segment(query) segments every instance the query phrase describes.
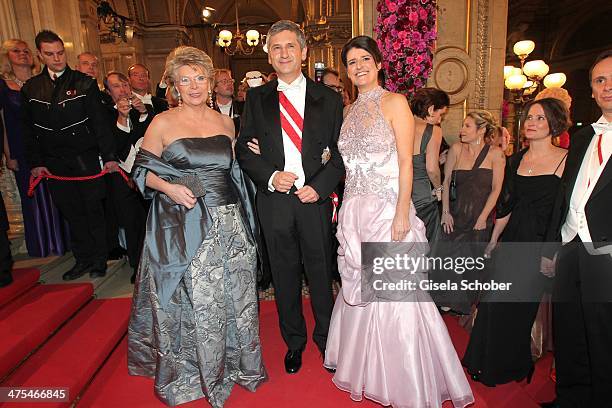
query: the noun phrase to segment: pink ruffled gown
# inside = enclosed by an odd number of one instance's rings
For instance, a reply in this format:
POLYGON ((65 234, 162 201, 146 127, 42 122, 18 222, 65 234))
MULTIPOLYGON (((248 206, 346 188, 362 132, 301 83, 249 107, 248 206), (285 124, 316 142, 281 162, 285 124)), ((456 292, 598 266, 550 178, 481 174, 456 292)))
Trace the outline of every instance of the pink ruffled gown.
MULTIPOLYGON (((340 134, 339 147, 347 170, 344 200, 340 211, 337 237, 339 241, 338 265, 343 284, 333 309, 324 365, 337 370, 332 380, 337 387, 350 393, 353 400, 360 401, 364 396, 379 403, 397 408, 411 407, 441 407, 444 401, 451 400, 456 407, 465 407, 475 400, 443 320, 427 292, 412 292, 413 300, 400 302, 361 302, 361 242, 389 242, 398 194, 399 166, 393 130, 383 117, 380 105, 384 90, 379 87, 366 93, 361 93, 346 117, 340 134)), ((425 227, 411 205, 410 214, 411 229, 404 242, 426 242, 425 227)))

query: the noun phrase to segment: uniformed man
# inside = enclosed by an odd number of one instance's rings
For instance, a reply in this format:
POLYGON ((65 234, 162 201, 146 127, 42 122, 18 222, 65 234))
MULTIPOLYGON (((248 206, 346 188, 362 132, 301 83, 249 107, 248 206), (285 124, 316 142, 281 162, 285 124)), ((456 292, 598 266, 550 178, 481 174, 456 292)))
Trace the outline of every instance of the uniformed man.
MULTIPOLYGON (((41 73, 27 81, 22 89, 24 126, 23 133, 26 155, 35 178, 46 173, 61 176, 91 176, 101 172, 100 156, 104 164, 104 170, 113 171, 117 170, 112 135, 108 122, 104 119, 98 86, 94 79, 67 66, 63 41, 56 33, 44 29, 36 35, 35 41, 39 56, 46 66, 41 73)), ((100 178, 86 181, 71 181, 49 180, 49 188, 55 203, 69 224, 73 254, 76 260, 76 265, 62 276, 64 280, 76 279, 88 272, 92 278, 105 276, 106 270, 107 251, 103 202, 106 192, 104 180, 100 178)))

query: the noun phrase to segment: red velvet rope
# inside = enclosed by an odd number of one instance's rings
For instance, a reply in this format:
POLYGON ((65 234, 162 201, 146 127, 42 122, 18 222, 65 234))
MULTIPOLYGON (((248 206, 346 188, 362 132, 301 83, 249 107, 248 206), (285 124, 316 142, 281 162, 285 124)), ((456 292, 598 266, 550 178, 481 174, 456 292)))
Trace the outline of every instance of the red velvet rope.
MULTIPOLYGON (((84 181, 96 179, 101 177, 109 173, 110 170, 104 169, 99 173, 94 175, 88 176, 77 176, 73 177, 63 176, 58 176, 50 174, 43 174, 37 177, 30 176, 30 181, 28 191, 28 197, 32 197, 35 189, 40 182, 44 179, 52 179, 62 181, 84 181)), ((118 168, 118 172, 127 183, 129 183, 129 179, 125 172, 122 169, 118 168)))

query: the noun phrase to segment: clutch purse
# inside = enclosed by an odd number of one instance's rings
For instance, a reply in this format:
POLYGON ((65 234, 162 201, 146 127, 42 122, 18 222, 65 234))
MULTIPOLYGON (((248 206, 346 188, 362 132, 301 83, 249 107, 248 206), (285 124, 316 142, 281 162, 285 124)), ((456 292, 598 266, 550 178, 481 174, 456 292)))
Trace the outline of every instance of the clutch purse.
POLYGON ((190 189, 192 193, 193 193, 195 197, 203 197, 206 192, 205 188, 201 180, 194 174, 191 174, 180 177, 168 181, 172 184, 180 184, 190 189))
POLYGON ((449 200, 451 201, 455 201, 457 197, 456 184, 455 178, 453 173, 453 178, 451 179, 449 191, 449 200))

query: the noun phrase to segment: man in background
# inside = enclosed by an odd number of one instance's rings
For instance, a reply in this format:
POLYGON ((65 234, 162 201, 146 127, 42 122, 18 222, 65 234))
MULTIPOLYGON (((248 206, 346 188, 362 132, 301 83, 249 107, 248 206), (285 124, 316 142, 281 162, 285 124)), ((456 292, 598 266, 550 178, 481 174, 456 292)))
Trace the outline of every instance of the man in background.
POLYGON ((152 95, 149 93, 150 87, 150 74, 148 69, 144 65, 136 63, 129 67, 128 70, 129 85, 130 85, 134 96, 141 100, 146 105, 151 106, 151 114, 157 114, 168 109, 168 104, 166 100, 152 95))
MULTIPOLYGON (((123 73, 112 71, 105 76, 104 85, 106 91, 111 97, 114 105, 108 103, 107 108, 108 121, 114 124, 113 133, 116 157, 121 161, 119 165, 126 173, 130 174, 136 154, 148 125, 152 122, 153 115, 149 113, 141 100, 133 96, 128 79, 123 73)), ((134 282, 136 272, 144 239, 146 215, 145 205, 141 194, 133 188, 133 184, 128 185, 118 173, 107 174, 108 202, 109 212, 113 213, 119 227, 123 228, 125 233, 128 261, 133 270, 131 281, 134 282)))
POLYGON ((98 73, 98 59, 92 52, 85 51, 77 56, 77 63, 75 69, 85 74, 90 76, 95 79, 97 79, 98 73))
POLYGON ((234 122, 236 134, 238 134, 240 127, 240 116, 242 113, 244 103, 238 101, 234 99, 234 80, 231 71, 228 69, 218 69, 215 71, 214 82, 214 87, 215 107, 219 112, 232 118, 234 122))
MULTIPOLYGON (((104 169, 111 172, 117 169, 111 130, 104 118, 98 85, 93 78, 69 67, 62 39, 52 31, 44 30, 37 34, 35 40, 39 55, 45 66, 41 73, 28 80, 22 88, 23 137, 27 159, 34 177, 48 174, 71 177, 79 176, 94 176, 102 171, 100 157, 104 163, 104 169)), ((76 265, 62 276, 64 280, 76 279, 88 272, 92 278, 105 276, 107 264, 106 224, 103 204, 106 194, 104 178, 81 181, 48 180, 48 185, 54 202, 69 225, 72 251, 76 261, 76 265)))

